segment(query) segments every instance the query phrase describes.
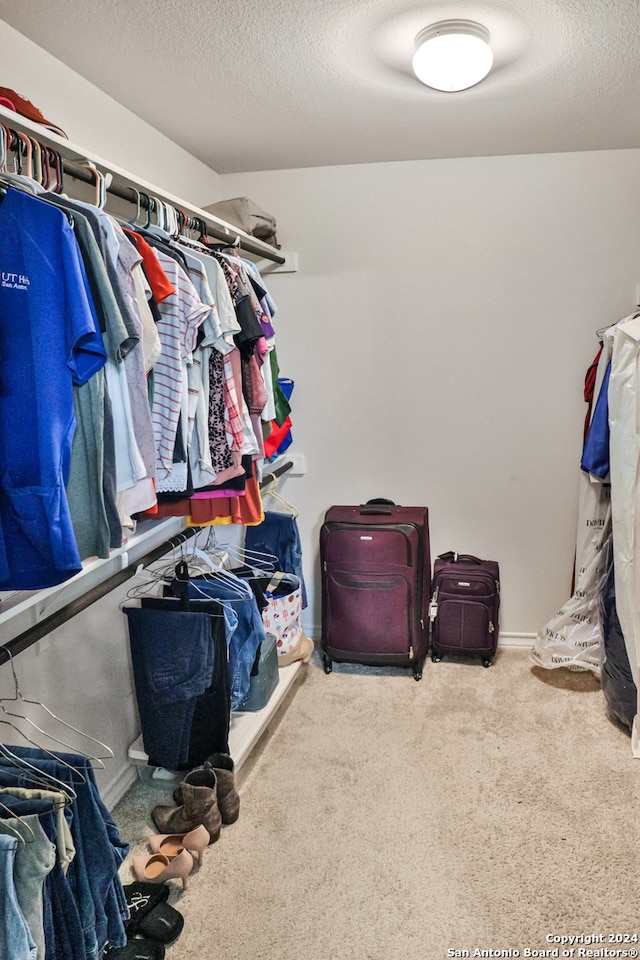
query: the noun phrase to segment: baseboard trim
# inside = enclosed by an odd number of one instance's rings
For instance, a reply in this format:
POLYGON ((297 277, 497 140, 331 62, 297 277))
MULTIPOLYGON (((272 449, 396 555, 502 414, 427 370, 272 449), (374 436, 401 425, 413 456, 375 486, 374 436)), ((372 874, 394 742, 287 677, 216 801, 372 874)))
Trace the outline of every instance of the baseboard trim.
MULTIPOLYGON (((533 644, 536 637, 536 633, 512 632, 504 632, 500 631, 498 646, 502 648, 530 648, 533 644)), ((320 647, 321 633, 321 628, 316 625, 309 627, 305 627, 305 632, 314 642, 318 648, 320 647)))
POLYGON ((120 800, 138 778, 135 767, 128 763, 122 767, 120 771, 109 783, 105 788, 101 788, 100 792, 102 800, 109 811, 112 811, 120 800))
POLYGON ((534 633, 500 633, 499 638, 498 646, 504 648, 530 648, 533 646, 536 636, 534 633))

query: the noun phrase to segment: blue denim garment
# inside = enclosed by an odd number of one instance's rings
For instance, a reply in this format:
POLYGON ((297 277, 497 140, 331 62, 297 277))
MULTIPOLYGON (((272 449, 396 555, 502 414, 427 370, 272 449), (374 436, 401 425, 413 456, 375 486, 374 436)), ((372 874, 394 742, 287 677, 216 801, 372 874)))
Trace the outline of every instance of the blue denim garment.
POLYGON ((306 589, 302 569, 302 550, 299 532, 296 520, 292 515, 266 510, 263 522, 254 526, 246 527, 245 546, 247 550, 263 552, 272 554, 278 558, 278 570, 287 573, 292 573, 300 579, 302 592, 302 602, 303 610, 307 605, 306 589))
POLYGON ((14 800, 13 796, 0 793, 0 832, 12 836, 19 835, 22 839, 16 852, 13 876, 17 899, 36 946, 36 956, 44 959, 45 952, 44 925, 43 921, 44 907, 43 889, 45 878, 55 866, 56 858, 56 847, 47 837, 37 815, 29 814, 10 817, 5 799, 14 800))
MULTIPOLYGON (((57 753, 64 763, 51 759, 50 755, 38 749, 12 745, 12 752, 65 783, 76 792, 77 798, 65 809, 72 814, 70 824, 76 855, 69 867, 68 874, 81 918, 85 939, 87 960, 94 960, 107 941, 113 946, 123 947, 127 940, 124 922, 128 917, 128 910, 121 910, 121 899, 116 892, 121 883, 118 870, 130 847, 107 828, 93 769, 89 760, 84 755, 57 753), (77 772, 69 768, 74 767, 84 778, 84 783, 77 772)), ((28 787, 33 779, 33 771, 26 771, 26 775, 19 773, 14 781, 28 787)), ((15 778, 17 769, 14 765, 7 767, 0 756, 1 769, 12 771, 15 778)))
POLYGON ((19 840, 6 834, 0 834, 0 956, 5 960, 36 960, 36 946, 18 902, 13 877, 13 871, 19 840))
MULTIPOLYGON (((229 753, 230 697, 227 663, 226 620, 222 605, 219 601, 211 599, 197 601, 197 612, 191 614, 197 619, 202 614, 207 614, 213 655, 213 666, 210 672, 208 662, 202 665, 208 685, 206 690, 195 698, 191 726, 186 732, 186 756, 181 752, 181 762, 178 769, 190 770, 201 764, 213 753, 229 753)), ((193 604, 186 598, 187 584, 185 580, 182 598, 162 597, 146 597, 141 600, 143 609, 163 610, 173 612, 177 610, 190 611, 193 604)), ((173 741, 177 739, 169 726, 168 731, 168 749, 176 749, 173 741)), ((149 763, 163 766, 154 754, 149 753, 149 763)))
MULTIPOLYGON (((56 858, 53 868, 45 878, 43 886, 43 928, 46 947, 46 960, 84 960, 87 956, 85 948, 85 939, 76 901, 71 888, 70 882, 56 858)), ((9 793, 2 793, 2 801, 16 815, 22 817, 36 814, 47 838, 55 844, 58 823, 50 800, 24 799, 14 797, 9 793)))
POLYGON ((177 770, 187 762, 192 724, 197 697, 205 692, 210 683, 213 670, 213 647, 209 614, 183 610, 140 608, 124 608, 128 621, 131 653, 137 700, 145 750, 155 763, 172 770, 177 770))
POLYGON ((224 577, 200 578, 188 581, 188 595, 191 601, 208 598, 216 599, 222 602, 225 607, 229 606, 237 618, 237 625, 231 636, 227 635, 231 705, 232 710, 238 707, 248 695, 251 671, 260 645, 265 638, 265 631, 255 598, 246 582, 228 573, 224 577))

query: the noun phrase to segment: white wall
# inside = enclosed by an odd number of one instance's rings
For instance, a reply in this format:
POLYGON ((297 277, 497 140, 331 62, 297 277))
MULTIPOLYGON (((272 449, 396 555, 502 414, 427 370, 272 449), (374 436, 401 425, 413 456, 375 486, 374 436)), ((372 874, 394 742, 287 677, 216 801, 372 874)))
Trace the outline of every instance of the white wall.
POLYGON ((502 634, 535 634, 569 595, 575 538, 577 485, 585 405, 582 397, 585 372, 597 349, 595 331, 633 309, 636 283, 640 280, 640 152, 628 151, 377 164, 223 176, 223 196, 249 195, 277 216, 282 245, 299 253, 299 273, 272 277, 268 282, 281 311, 276 319, 281 372, 297 381, 293 396, 294 448, 308 457, 308 475, 283 482, 282 492, 299 507, 307 574, 316 595, 307 626, 317 632, 320 622, 317 536, 325 508, 335 503, 359 503, 377 495, 429 507, 433 556, 450 548, 499 560, 502 569, 502 634))
MULTIPOLYGON (((128 588, 124 587, 98 602, 16 658, 15 665, 24 697, 40 700, 58 716, 111 746, 116 758, 107 761, 104 770, 96 770, 101 792, 109 804, 115 802, 135 775, 127 760, 127 749, 140 731, 134 696, 125 619, 119 608, 128 588)), ((61 126, 76 144, 193 204, 205 204, 221 198, 219 175, 0 20, 2 63, 0 82, 31 100, 47 118, 61 126)), ((91 743, 50 720, 41 708, 22 704, 21 708, 38 725, 68 742, 76 752, 91 753, 91 743)), ((9 666, 0 669, 0 696, 13 696, 13 686, 9 666)), ((24 744, 24 739, 3 722, 0 737, 2 742, 24 744)), ((55 750, 56 743, 47 744, 37 731, 32 739, 55 750)), ((8 628, 0 628, 0 644, 8 638, 8 628)), ((26 734, 35 733, 28 725, 17 723, 26 734)))
MULTIPOLYGON (((454 548, 499 559, 503 573, 503 633, 534 633, 569 594, 575 528, 577 476, 584 405, 581 397, 585 370, 596 351, 595 330, 631 310, 640 273, 639 151, 368 165, 220 177, 0 21, 3 56, 2 82, 28 96, 78 143, 195 204, 245 193, 278 216, 282 245, 299 253, 299 273, 270 277, 269 285, 279 305, 278 342, 282 373, 294 378, 294 449, 308 456, 308 475, 283 480, 282 492, 298 505, 310 596, 309 629, 317 631, 319 620, 317 538, 324 510, 333 503, 356 503, 378 495, 430 507, 433 554, 454 548)), ((110 743, 118 758, 98 775, 102 791, 115 798, 127 774, 126 747, 137 732, 120 596, 103 600, 51 636, 48 648, 32 648, 16 660, 25 695, 41 698, 58 714, 110 743)), ((12 690, 7 667, 0 671, 0 692, 12 690)))
POLYGON ((62 128, 73 143, 130 172, 136 174, 153 185, 196 205, 214 202, 221 198, 219 175, 99 89, 4 22, 0 20, 0 45, 2 52, 1 84, 12 89, 32 102, 48 120, 62 128))

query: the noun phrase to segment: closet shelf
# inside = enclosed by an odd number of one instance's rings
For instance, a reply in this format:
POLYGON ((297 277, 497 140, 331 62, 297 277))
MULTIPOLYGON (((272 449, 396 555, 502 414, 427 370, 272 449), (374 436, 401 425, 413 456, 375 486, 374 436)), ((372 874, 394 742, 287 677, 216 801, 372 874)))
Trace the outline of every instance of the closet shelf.
POLYGON ((6 127, 25 134, 45 146, 51 147, 59 153, 63 160, 74 164, 93 163, 101 173, 110 175, 111 181, 107 190, 131 203, 136 204, 136 192, 157 198, 206 224, 208 233, 214 238, 233 246, 239 238, 239 249, 259 262, 264 260, 277 270, 284 272, 295 270, 295 254, 289 255, 294 261, 294 266, 289 265, 287 258, 281 251, 235 226, 153 185, 134 174, 50 131, 44 127, 0 105, 0 120, 6 127))
MULTIPOLYGON (((286 696, 295 689, 295 685, 303 679, 305 665, 300 661, 278 668, 278 682, 266 706, 257 712, 232 712, 229 736, 229 753, 233 757, 236 775, 247 762, 263 735, 267 733, 270 726, 283 706, 286 696)), ((179 779, 179 774, 156 767, 147 767, 148 755, 145 753, 141 734, 128 749, 129 760, 137 767, 150 771, 149 778, 141 775, 140 779, 152 779, 161 783, 173 778, 179 779)))
POLYGON ((139 524, 136 531, 121 548, 112 550, 107 559, 91 559, 83 562, 83 569, 73 577, 53 587, 32 591, 13 591, 1 593, 0 622, 0 645, 8 645, 11 653, 15 654, 28 647, 36 638, 22 644, 18 641, 22 635, 39 627, 45 628, 50 620, 71 604, 89 599, 92 591, 97 591, 112 578, 141 562, 151 552, 165 545, 167 540, 185 531, 185 518, 177 517, 160 520, 149 520, 139 524))

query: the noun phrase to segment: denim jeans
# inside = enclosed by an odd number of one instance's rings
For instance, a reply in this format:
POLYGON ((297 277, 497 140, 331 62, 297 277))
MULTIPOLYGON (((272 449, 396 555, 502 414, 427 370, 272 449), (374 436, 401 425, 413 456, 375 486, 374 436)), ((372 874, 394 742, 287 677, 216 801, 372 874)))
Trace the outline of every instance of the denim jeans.
MULTIPOLYGON (((42 921, 46 960, 83 960, 87 957, 84 932, 77 905, 69 880, 63 870, 57 857, 52 869, 45 877, 42 889, 42 921)), ((16 816, 25 817, 37 816, 46 838, 55 845, 59 823, 51 801, 43 800, 16 798, 8 792, 2 792, 2 801, 16 816)))
POLYGON ((36 960, 36 946, 18 902, 13 877, 14 864, 19 842, 18 838, 0 833, 0 956, 5 960, 36 960))
MULTIPOLYGON (((56 847, 48 838, 36 814, 23 815, 0 820, 0 833, 15 837, 17 833, 22 839, 16 853, 13 876, 17 899, 34 941, 38 960, 44 960, 45 950, 43 887, 45 879, 55 866, 56 858, 56 847)), ((7 807, 5 800, 14 798, 9 794, 0 794, 0 801, 7 807)), ((0 817, 8 811, 0 807, 0 817)))
MULTIPOLYGON (((227 664, 226 619, 222 604, 215 600, 190 601, 167 598, 143 598, 141 602, 144 609, 175 611, 177 605, 184 605, 187 613, 197 610, 193 615, 199 617, 203 614, 207 614, 213 658, 213 667, 203 666, 205 677, 209 677, 207 689, 194 699, 191 726, 186 739, 186 754, 177 769, 189 770, 203 763, 211 753, 229 753, 228 741, 230 722, 230 688, 227 664)), ((156 754, 149 753, 149 763, 159 765, 156 754)))
MULTIPOLYGON (((124 947, 127 939, 124 924, 128 914, 118 870, 129 850, 128 844, 121 840, 116 825, 101 800, 90 761, 83 755, 61 753, 57 754, 65 763, 54 760, 40 749, 12 746, 12 752, 71 787, 77 795, 66 811, 72 813, 71 828, 76 854, 67 871, 83 926, 87 960, 94 960, 107 941, 113 946, 124 947)), ((33 786, 34 771, 20 772, 16 766, 7 765, 0 756, 0 770, 6 774, 10 770, 19 786, 33 786)))
MULTIPOLYGON (((152 609, 150 603, 138 608, 125 608, 129 627, 129 635, 136 694, 145 750, 155 764, 175 771, 188 762, 190 739, 197 697, 203 694, 211 684, 214 656, 210 618, 207 613, 172 609, 152 609)), ((169 602, 150 597, 165 605, 169 602)))
POLYGON ((55 838, 57 858, 65 874, 69 864, 75 855, 75 849, 69 825, 71 818, 70 811, 68 819, 64 812, 66 803, 64 793, 53 790, 46 790, 35 787, 23 787, 12 784, 2 788, 14 796, 21 799, 29 799, 46 800, 53 804, 53 808, 56 815, 56 834, 55 838))
MULTIPOLYGON (((188 581, 188 596, 191 602, 206 599, 216 599, 225 605, 229 605, 237 618, 237 625, 228 641, 228 661, 231 709, 238 707, 248 695, 251 673, 261 642, 266 638, 261 616, 253 593, 244 581, 226 573, 224 577, 204 577, 188 581)), ((181 581, 173 580, 169 588, 173 593, 179 595, 184 585, 181 581)))
POLYGON ((302 551, 298 527, 295 519, 292 515, 266 510, 263 522, 255 526, 246 527, 245 546, 247 550, 259 551, 272 554, 278 558, 278 569, 283 572, 293 574, 299 578, 301 582, 303 610, 307 605, 306 589, 302 569, 302 551))

